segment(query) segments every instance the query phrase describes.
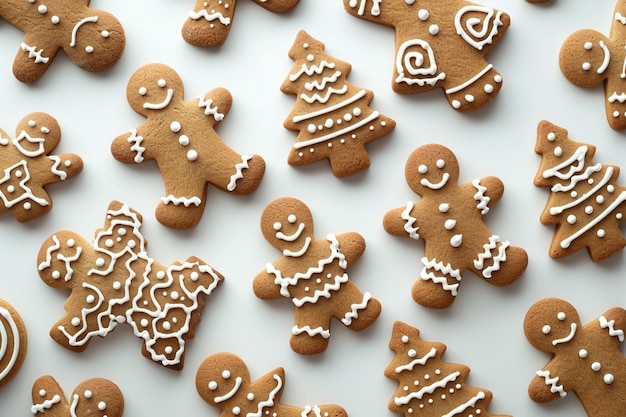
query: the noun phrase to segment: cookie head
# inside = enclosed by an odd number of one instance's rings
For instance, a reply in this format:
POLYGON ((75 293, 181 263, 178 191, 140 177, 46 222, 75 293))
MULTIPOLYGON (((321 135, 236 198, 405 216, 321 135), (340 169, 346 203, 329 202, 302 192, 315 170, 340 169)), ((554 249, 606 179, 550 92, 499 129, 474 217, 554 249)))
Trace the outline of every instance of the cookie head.
POLYGON ((413 151, 408 159, 405 170, 405 174, 407 182, 411 189, 417 194, 423 196, 442 189, 449 185, 453 185, 457 184, 459 173, 458 161, 453 153, 447 148, 443 146, 434 144, 422 146, 413 151))
POLYGON ((298 253, 304 248, 308 246, 313 237, 314 232, 312 215, 308 207, 302 202, 294 198, 280 198, 270 203, 265 209, 261 217, 261 226, 262 232, 267 241, 285 254, 292 253, 298 253))
POLYGON ((539 350, 550 353, 554 353, 560 344, 571 341, 575 336, 577 331, 581 326, 579 315, 574 307, 566 301, 554 298, 542 300, 533 305, 529 310, 524 321, 524 329, 527 338, 532 345, 539 350))
MULTIPOLYGON (((586 29, 576 32, 568 37, 564 42, 561 48, 559 61, 561 70, 564 76, 571 82, 576 85, 583 87, 591 87, 596 85, 605 80, 610 74, 611 55, 610 48, 613 42, 602 34, 594 30, 586 29)), ((622 74, 612 74, 626 79, 626 74, 622 72, 622 74)), ((620 64, 620 70, 624 68, 620 64)))
POLYGON ((91 71, 101 71, 112 67, 120 58, 125 46, 125 36, 123 28, 120 22, 111 14, 101 10, 91 10, 89 15, 76 22, 71 33, 70 47, 64 49, 70 58, 82 68, 91 71))
POLYGON ((239 391, 246 389, 250 382, 249 372, 246 365, 238 356, 228 353, 217 353, 205 359, 200 366, 196 375, 196 388, 201 397, 208 403, 214 406, 222 407, 227 400, 236 396, 239 391))
POLYGON ((123 412, 124 404, 123 395, 120 390, 115 384, 108 380, 99 378, 94 378, 85 381, 78 385, 72 394, 71 399, 73 404, 76 404, 74 409, 77 416, 110 417, 121 417, 123 412))
POLYGON ((46 113, 36 112, 27 115, 21 119, 16 128, 15 144, 22 154, 27 156, 34 157, 50 153, 54 150, 59 143, 61 136, 61 129, 56 119, 46 113))
POLYGON ((129 80, 126 92, 128 102, 133 110, 139 114, 147 117, 154 112, 165 109, 175 101, 182 101, 183 97, 184 88, 182 80, 178 74, 171 68, 165 65, 156 63, 145 65, 136 70, 129 80))

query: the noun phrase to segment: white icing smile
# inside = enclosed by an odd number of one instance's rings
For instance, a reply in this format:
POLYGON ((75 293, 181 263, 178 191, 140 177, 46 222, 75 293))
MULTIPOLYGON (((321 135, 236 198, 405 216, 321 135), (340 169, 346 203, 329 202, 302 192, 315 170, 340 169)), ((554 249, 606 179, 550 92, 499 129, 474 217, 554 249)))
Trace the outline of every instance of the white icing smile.
POLYGON ((292 234, 290 235, 286 235, 281 232, 276 232, 276 237, 281 240, 289 242, 292 242, 298 239, 301 235, 305 227, 305 223, 300 223, 297 230, 292 234))
POLYGON ((571 323, 570 328, 570 333, 565 337, 560 339, 556 339, 552 341, 552 345, 556 347, 557 344, 566 343, 572 340, 576 333, 577 327, 576 323, 571 323))
POLYGON ((165 98, 162 102, 158 103, 151 103, 147 102, 143 104, 143 107, 147 109, 155 110, 159 110, 164 108, 168 106, 170 103, 173 97, 173 93, 174 93, 173 89, 167 89, 167 94, 165 98))
POLYGON ((429 181, 429 180, 425 178, 421 179, 420 183, 424 186, 434 190, 437 190, 442 188, 446 185, 448 181, 450 176, 448 173, 444 173, 441 180, 437 183, 433 183, 429 181))

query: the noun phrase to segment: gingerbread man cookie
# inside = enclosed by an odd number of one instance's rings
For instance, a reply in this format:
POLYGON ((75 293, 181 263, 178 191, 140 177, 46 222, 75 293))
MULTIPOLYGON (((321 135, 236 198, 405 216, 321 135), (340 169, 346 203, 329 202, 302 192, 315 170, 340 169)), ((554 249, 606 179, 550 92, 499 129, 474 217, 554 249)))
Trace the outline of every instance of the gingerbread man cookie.
POLYGON ((110 13, 89 7, 90 0, 5 0, 0 3, 0 16, 22 31, 25 35, 13 64, 13 73, 18 80, 28 83, 38 80, 47 70, 61 48, 77 66, 89 71, 103 71, 113 66, 120 58, 125 46, 125 34, 120 22, 110 13))
POLYGON ((325 239, 315 239, 312 214, 304 203, 294 198, 285 197, 273 201, 264 210, 261 217, 261 229, 266 240, 284 255, 277 260, 267 264, 265 270, 254 277, 253 288, 256 296, 267 301, 284 297, 291 298, 295 309, 295 323, 290 341, 291 348, 296 352, 302 354, 315 354, 323 352, 329 344, 331 319, 335 317, 351 330, 360 331, 370 326, 380 314, 381 304, 367 292, 363 294, 349 279, 347 268, 359 259, 365 249, 365 242, 362 236, 354 232, 339 235, 327 234, 325 239))
POLYGON ((32 388, 32 398, 33 404, 31 408, 32 415, 44 417, 121 417, 124 409, 124 397, 118 386, 109 380, 101 378, 93 378, 84 381, 77 386, 70 397, 70 402, 66 398, 63 391, 56 380, 51 376, 46 375, 37 379, 32 388))
POLYGON ((595 30, 589 29, 580 30, 570 35, 564 42, 561 48, 559 60, 561 70, 564 76, 572 83, 581 87, 592 87, 604 82, 605 108, 608 122, 611 128, 618 130, 626 129, 626 92, 624 81, 626 77, 626 71, 624 49, 626 42, 626 0, 618 0, 616 4, 609 37, 595 30))
POLYGON ((257 188, 265 172, 265 161, 259 155, 240 155, 225 144, 215 131, 214 126, 224 119, 232 104, 232 96, 226 89, 217 88, 195 99, 185 102, 183 82, 177 73, 166 65, 154 63, 140 67, 130 78, 126 91, 128 102, 133 110, 148 119, 142 125, 116 138, 111 145, 111 152, 117 160, 127 163, 140 163, 151 160, 156 161, 165 184, 165 194, 156 210, 156 217, 165 226, 179 229, 194 228, 201 219, 206 204, 207 184, 211 184, 224 191, 239 195, 251 193, 257 188))
POLYGON ((576 309, 569 302, 556 298, 547 298, 536 303, 529 309, 524 322, 524 330, 527 338, 532 345, 539 350, 552 354, 552 358, 536 375, 530 384, 528 391, 531 399, 538 402, 549 402, 566 396, 568 392, 573 392, 582 404, 589 417, 615 417, 622 416, 626 407, 626 359, 620 349, 620 344, 624 341, 626 325, 626 310, 618 307, 612 308, 596 319, 583 326, 576 309))
POLYGON ((346 411, 338 405, 308 405, 303 408, 290 405, 282 404, 280 400, 285 386, 285 373, 283 368, 277 368, 254 381, 251 381, 247 366, 242 359, 231 353, 224 352, 211 355, 202 362, 196 374, 196 387, 199 394, 207 403, 221 409, 220 417, 257 416, 298 417, 347 417, 346 411))
POLYGON ((65 305, 66 314, 54 325, 50 332, 51 337, 62 346, 77 352, 84 351, 94 336, 105 337, 121 323, 127 323, 132 327, 136 336, 144 340, 143 351, 144 356, 166 367, 179 370, 183 367, 186 340, 194 337, 194 329, 200 320, 200 313, 204 305, 204 297, 211 294, 223 280, 223 276, 201 260, 195 257, 166 266, 149 257, 146 251, 146 241, 140 231, 142 216, 126 205, 113 201, 108 208, 104 226, 96 232, 93 246, 72 231, 60 231, 49 237, 41 247, 37 258, 39 275, 44 282, 52 287, 71 291, 65 305))
POLYGON ((327 159, 335 176, 340 177, 354 174, 370 167, 370 160, 364 145, 390 133, 395 127, 395 121, 370 108, 369 104, 374 97, 371 91, 355 86, 346 80, 352 65, 336 59, 324 52, 325 45, 301 30, 295 40, 289 55, 295 62, 293 69, 281 86, 281 92, 296 95, 296 104, 283 124, 287 129, 300 131, 287 160, 290 165, 303 165, 327 159))
POLYGON ((363 19, 395 28, 396 48, 392 87, 397 93, 418 93, 442 88, 450 105, 457 111, 466 112, 479 109, 493 100, 501 89, 502 77, 485 59, 485 55, 500 41, 510 25, 510 17, 502 11, 463 0, 419 0, 343 0, 345 8, 350 14, 363 19))
MULTIPOLYGON (((182 30, 182 35, 185 41, 193 45, 207 47, 221 46, 224 43, 229 33, 237 2, 237 0, 196 0, 196 4, 184 24, 182 30)), ((268 10, 279 13, 287 12, 297 5, 300 0, 253 0, 254 2, 268 10)))
POLYGON ((52 209, 52 199, 44 188, 48 185, 68 179, 78 174, 83 169, 83 161, 78 155, 70 154, 50 155, 60 142, 61 130, 57 121, 51 116, 45 113, 37 112, 25 116, 17 125, 15 138, 11 139, 5 132, 0 129, 0 167, 3 171, 0 178, 0 212, 11 211, 14 217, 22 223, 37 218, 52 209))
POLYGON ((423 199, 417 202, 410 201, 403 207, 397 208, 386 213, 383 222, 385 230, 390 234, 424 241, 425 255, 422 259, 423 268, 419 278, 412 287, 412 295, 415 301, 427 307, 436 308, 447 308, 454 302, 465 270, 469 270, 489 283, 498 286, 510 285, 517 280, 526 269, 528 258, 525 250, 511 245, 497 235, 492 234, 483 221, 483 217, 500 199, 504 191, 504 186, 498 178, 492 176, 474 180, 458 186, 459 172, 458 162, 452 151, 442 145, 430 144, 419 147, 411 153, 406 164, 405 175, 409 187, 423 199))
POLYGON ((8 383, 17 373, 23 363, 26 354, 27 346, 27 336, 24 323, 19 314, 14 307, 4 300, 0 298, 0 388, 8 383))

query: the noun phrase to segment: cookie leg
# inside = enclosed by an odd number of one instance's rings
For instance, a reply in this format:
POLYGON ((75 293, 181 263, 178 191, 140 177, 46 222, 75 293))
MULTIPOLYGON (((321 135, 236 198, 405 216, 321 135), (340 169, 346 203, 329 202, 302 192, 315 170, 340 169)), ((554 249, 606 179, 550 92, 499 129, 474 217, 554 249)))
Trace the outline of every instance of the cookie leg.
POLYGON ((213 47, 222 45, 225 41, 229 33, 236 6, 236 0, 223 1, 213 0, 197 0, 194 8, 190 13, 181 30, 184 40, 193 45, 207 47, 213 47))
POLYGON ((295 323, 292 329, 292 335, 290 339, 290 346, 296 353, 307 355, 317 354, 325 351, 328 345, 330 337, 330 321, 329 317, 320 317, 319 313, 314 309, 308 309, 305 307, 295 309, 295 323))
POLYGON ((205 203, 205 192, 203 195, 187 197, 183 196, 177 196, 170 194, 162 198, 156 209, 155 215, 158 221, 165 226, 177 229, 187 229, 195 227, 200 220, 204 211, 205 203))
POLYGON ((420 277, 414 284, 412 288, 412 295, 414 300, 418 303, 426 307, 440 309, 449 307, 455 300, 460 282, 461 278, 461 274, 460 270, 452 268, 449 264, 445 264, 434 259, 423 258, 422 261, 424 267, 421 272, 420 277))
POLYGON ((483 246, 484 250, 473 263, 475 268, 474 272, 490 283, 497 286, 506 286, 511 284, 517 280, 525 270, 528 262, 528 257, 526 251, 522 248, 511 246, 508 241, 502 242, 498 236, 491 236, 488 243, 483 246))

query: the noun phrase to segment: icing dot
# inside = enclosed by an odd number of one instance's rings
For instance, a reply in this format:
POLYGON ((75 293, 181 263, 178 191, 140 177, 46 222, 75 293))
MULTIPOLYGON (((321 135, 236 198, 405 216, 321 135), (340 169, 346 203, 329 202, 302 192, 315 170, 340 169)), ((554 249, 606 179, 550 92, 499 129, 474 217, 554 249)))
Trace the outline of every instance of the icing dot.
POLYGON ((29 127, 34 127, 36 125, 35 121, 31 120, 29 120, 28 123, 29 127))
POLYGON ((621 220, 623 216, 622 213, 617 213, 616 216, 617 219, 620 220, 621 220))
POLYGON ((314 134, 316 132, 317 128, 315 124, 309 124, 307 128, 307 129, 310 134, 314 134))
POLYGON ((409 357, 415 357, 417 354, 416 350, 414 349, 410 349, 407 353, 409 357))
POLYGON ((105 410, 107 406, 106 402, 102 401, 100 403, 99 401, 97 408, 101 411, 105 410))
POLYGON ((179 298, 179 293, 176 291, 172 291, 170 294, 171 298, 175 300, 179 298))
POLYGON ((484 89, 484 90, 487 94, 491 94, 494 90, 494 87, 490 84, 485 84, 484 89))
POLYGON ((188 146, 190 142, 190 140, 188 136, 186 135, 181 135, 179 138, 179 144, 182 146, 188 146))
POLYGON ((113 283, 113 289, 118 290, 121 288, 121 283, 118 281, 117 281, 113 283))
POLYGON ((453 100, 452 103, 453 108, 457 109, 461 107, 461 103, 457 100, 453 100))
POLYGON ((593 362, 591 366, 591 369, 596 372, 598 372, 601 368, 601 364, 598 362, 593 362))
POLYGON ((282 224, 279 222, 275 222, 273 225, 273 229, 277 231, 278 231, 282 228, 282 224))
POLYGON ((586 206, 584 211, 585 211, 586 214, 592 214, 593 212, 593 207, 591 206, 586 206))
POLYGON ((241 411, 240 407, 235 406, 234 408, 233 406, 232 413, 235 415, 239 415, 241 411))
POLYGON ((180 131, 182 127, 179 121, 173 121, 170 125, 170 130, 175 133, 176 133, 180 131))
POLYGON ((90 304, 94 302, 95 301, 95 297, 92 295, 90 295, 86 297, 86 302, 90 304))
POLYGON ((465 100, 471 103, 474 102, 475 98, 473 95, 469 94, 465 95, 465 100))
POLYGON ((584 62, 582 65, 582 69, 585 71, 589 71, 591 68, 591 64, 588 62, 584 62))
POLYGON ((619 111, 614 111, 613 114, 614 117, 616 118, 620 116, 620 115, 619 111))
POLYGON ((494 81, 498 83, 501 83, 502 81, 502 76, 500 75, 495 75, 494 77, 494 81))
POLYGON ((442 213, 446 213, 449 209, 449 204, 447 203, 443 203, 439 205, 439 211, 442 213))
POLYGON ((593 46, 594 45, 590 42, 586 42, 584 45, 584 49, 589 50, 591 50, 593 46))
POLYGON ((542 333, 546 335, 550 333, 551 329, 552 328, 548 325, 546 325, 542 327, 542 333))
POLYGON ((557 319, 561 321, 565 320, 566 316, 567 315, 563 312, 559 312, 557 315, 557 319))
POLYGON ((69 248, 70 246, 70 248, 75 246, 75 240, 73 239, 68 239, 67 244, 69 248))
POLYGON ((90 390, 86 390, 84 393, 84 397, 88 399, 92 398, 93 394, 90 390))
POLYGON ((572 198, 576 198, 578 194, 576 191, 572 191, 570 194, 570 195, 572 198))
POLYGON ((38 7, 38 11, 40 14, 44 14, 47 13, 48 10, 46 6, 45 5, 41 5, 39 6, 38 7))
POLYGON ((611 384, 614 382, 614 376, 611 374, 608 373, 604 375, 603 380, 605 383, 606 384, 610 385, 611 384))
POLYGON ((166 354, 171 354, 173 352, 173 348, 171 346, 167 346, 164 350, 166 354))
POLYGON ((13 193, 15 191, 15 187, 11 185, 7 187, 7 191, 10 193, 13 193))
POLYGON ((254 393, 249 393, 247 394, 247 398, 249 401, 253 401, 255 397, 254 393))
POLYGON ((102 37, 107 38, 110 36, 110 32, 106 30, 103 30, 101 33, 102 37))
POLYGON ((609 193, 613 193, 615 189, 613 185, 609 185, 607 186, 607 190, 609 193))
POLYGON ((32 207, 31 203, 27 202, 23 205, 24 209, 29 210, 32 208, 32 207))
POLYGON ((439 32, 439 26, 435 24, 434 24, 429 27, 429 33, 434 36, 438 34, 439 32))
POLYGON ((587 357, 588 355, 588 354, 587 350, 583 349, 580 349, 578 353, 579 354, 579 358, 583 359, 587 357))
POLYGON ((442 159, 440 159, 436 161, 436 164, 437 168, 441 169, 441 168, 445 167, 445 161, 442 159))
POLYGON ((552 142, 553 141, 556 139, 556 136, 554 132, 549 132, 547 136, 547 140, 552 142))
POLYGON ((60 278, 60 272, 58 271, 53 271, 51 275, 53 279, 55 279, 56 280, 60 278))
POLYGON ((210 381, 208 385, 209 390, 214 391, 218 386, 217 382, 213 381, 210 381))
POLYGON ((199 278, 199 273, 195 271, 190 274, 190 279, 193 281, 197 281, 199 278))
POLYGON ((324 126, 327 128, 332 128, 334 124, 334 121, 331 119, 329 118, 325 121, 324 126))
POLYGON ((89 53, 93 53, 94 51, 94 50, 93 46, 86 46, 85 49, 86 52, 89 53))
POLYGON ((401 339, 402 343, 408 343, 409 339, 410 338, 406 335, 403 335, 401 339))
POLYGON ((64 164, 66 167, 70 167, 72 164, 73 163, 69 160, 66 160, 64 163, 64 164))
POLYGON ((197 151, 193 150, 191 150, 187 152, 187 159, 190 161, 195 161, 198 159, 198 155, 197 151))
POLYGON ((222 373, 222 377, 225 379, 229 379, 231 376, 231 375, 230 371, 226 370, 225 369, 222 373))
POLYGON ((147 94, 147 89, 144 87, 140 87, 138 91, 139 95, 144 96, 147 94))
POLYGON ((605 200, 603 196, 602 195, 598 195, 596 198, 596 202, 599 204, 603 204, 605 200))
POLYGON ((359 116, 363 113, 362 112, 361 108, 357 107, 353 109, 352 113, 353 115, 358 117, 359 116))
POLYGON ((56 25, 56 23, 57 25, 60 21, 59 17, 55 15, 51 17, 51 22, 56 25))
POLYGON ((606 236, 606 233, 604 229, 599 229, 596 234, 597 234, 598 237, 602 238, 606 236))
POLYGON ((76 317, 74 317, 73 319, 72 317, 71 324, 76 327, 80 325, 81 322, 80 318, 76 317))
POLYGON ((105 242, 105 246, 109 248, 113 247, 114 245, 114 243, 112 239, 107 239, 105 242))
POLYGON ((15 175, 17 178, 21 178, 23 176, 23 172, 21 170, 17 170, 15 173, 15 175))
POLYGON ((39 391, 39 395, 42 397, 46 396, 47 392, 43 389, 39 391))
POLYGON ((306 60, 307 58, 307 61, 311 62, 315 60, 313 59, 315 59, 313 54, 308 54, 306 60))
POLYGON ((423 21, 427 20, 429 17, 429 11, 425 9, 420 9, 418 12, 418 18, 423 21))
POLYGON ((445 229, 449 230, 453 229, 456 225, 456 221, 452 219, 448 219, 444 224, 445 229))
POLYGON ((167 84, 165 80, 164 79, 160 79, 157 81, 157 85, 162 88, 164 88, 167 84))
POLYGON ((343 118, 344 118, 344 120, 348 122, 352 120, 352 114, 348 113, 346 113, 343 118))
POLYGON ((554 148, 554 155, 558 157, 562 156, 563 152, 562 148, 558 146, 554 148))
POLYGON ((148 320, 144 318, 145 319, 142 319, 140 323, 142 327, 147 327, 149 325, 149 321, 148 320))
POLYGON ((297 217, 293 214, 289 215, 287 219, 289 223, 293 224, 297 221, 297 217))
POLYGON ((570 224, 575 224, 577 220, 577 217, 574 215, 569 215, 567 218, 567 222, 570 224))
POLYGON ((419 165, 418 170, 418 171, 420 174, 424 174, 427 173, 428 169, 426 165, 419 165))
POLYGON ((164 271, 158 271, 156 274, 157 279, 161 280, 162 279, 164 278, 166 274, 165 273, 164 271))

